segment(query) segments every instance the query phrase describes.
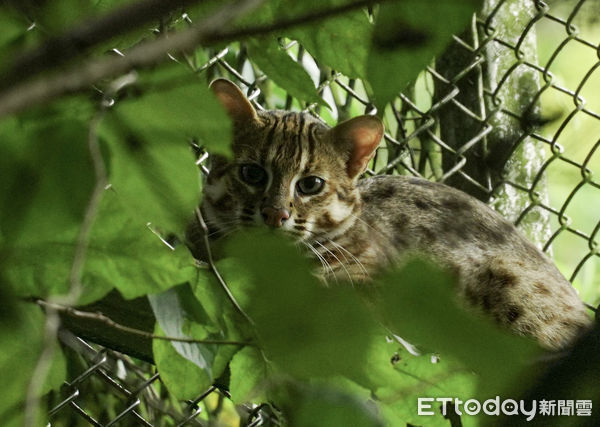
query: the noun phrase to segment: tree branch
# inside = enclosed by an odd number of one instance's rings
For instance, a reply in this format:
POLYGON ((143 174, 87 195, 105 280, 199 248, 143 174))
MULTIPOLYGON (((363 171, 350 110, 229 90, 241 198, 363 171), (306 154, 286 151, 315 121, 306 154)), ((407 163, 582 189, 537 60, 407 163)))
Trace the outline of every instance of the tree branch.
POLYGON ((47 69, 66 62, 74 57, 83 53, 95 45, 131 31, 131 30, 149 22, 157 20, 173 11, 203 1, 201 0, 143 0, 136 3, 126 5, 97 18, 88 20, 71 31, 47 41, 41 46, 17 58, 9 73, 1 78, 1 88, 7 88, 17 81, 21 81, 47 69))
POLYGON ((129 333, 153 340, 162 340, 174 342, 206 344, 251 346, 256 345, 251 342, 226 340, 204 339, 198 339, 166 336, 156 335, 146 331, 120 324, 116 322, 107 316, 100 312, 91 312, 79 310, 73 307, 47 301, 38 298, 34 298, 33 302, 44 308, 67 314, 73 317, 97 321, 102 323, 114 329, 129 333))
POLYGON ((153 41, 143 43, 131 49, 125 56, 91 60, 63 73, 20 84, 12 88, 0 93, 0 117, 15 113, 65 94, 72 94, 86 89, 92 84, 104 78, 115 76, 139 67, 147 67, 168 59, 167 53, 179 52, 191 49, 199 45, 209 45, 236 40, 251 36, 262 35, 313 22, 378 3, 382 3, 387 0, 359 0, 339 7, 321 10, 270 24, 225 31, 223 28, 255 6, 261 0, 247 0, 234 8, 229 5, 224 7, 208 18, 203 20, 197 25, 187 30, 163 36, 153 41))

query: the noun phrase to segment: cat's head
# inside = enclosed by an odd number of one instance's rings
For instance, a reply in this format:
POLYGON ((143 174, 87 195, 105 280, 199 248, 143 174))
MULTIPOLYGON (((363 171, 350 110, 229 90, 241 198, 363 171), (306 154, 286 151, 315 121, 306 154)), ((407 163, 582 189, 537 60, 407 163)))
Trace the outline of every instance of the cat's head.
POLYGON ((233 158, 229 160, 219 156, 213 156, 211 167, 204 189, 203 211, 210 228, 223 234, 242 225, 257 225, 274 227, 298 236, 302 240, 334 236, 344 232, 354 221, 361 202, 356 187, 357 180, 372 157, 383 134, 383 125, 378 118, 371 116, 360 116, 330 128, 309 114, 284 111, 256 111, 238 87, 228 80, 220 79, 211 83, 211 88, 234 122, 233 158))

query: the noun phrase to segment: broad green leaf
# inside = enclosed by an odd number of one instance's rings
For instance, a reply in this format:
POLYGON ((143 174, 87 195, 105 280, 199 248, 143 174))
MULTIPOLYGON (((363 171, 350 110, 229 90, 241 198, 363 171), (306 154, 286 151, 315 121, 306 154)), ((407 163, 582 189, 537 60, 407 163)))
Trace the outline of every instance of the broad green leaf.
POLYGON ((466 28, 474 13, 478 11, 482 2, 478 0, 403 0, 403 1, 383 3, 379 9, 367 64, 367 79, 373 90, 376 104, 380 110, 411 82, 415 80, 417 76, 449 42, 452 34, 460 32, 466 28))
POLYGON ((252 401, 256 402, 265 400, 264 398, 267 385, 268 364, 264 357, 258 349, 253 347, 246 347, 237 353, 233 358, 230 365, 230 383, 229 388, 233 402, 237 404, 242 404, 252 401))
POLYGON ((13 118, 0 121, 0 139, 3 143, 0 148, 0 187, 4 189, 0 196, 0 205, 11 209, 0 209, 0 232, 2 236, 3 256, 7 259, 5 271, 7 281, 17 295, 45 295, 64 292, 70 266, 73 260, 73 245, 65 247, 64 242, 74 243, 93 187, 94 175, 87 147, 87 129, 84 120, 61 114, 62 107, 41 108, 38 113, 57 114, 53 123, 38 119, 38 115, 33 113, 19 119, 13 118), (40 270, 45 270, 40 276, 35 277, 40 270))
MULTIPOLYGON (((16 318, 0 323, 0 386, 2 390, 2 399, 0 399, 0 418, 3 426, 23 426, 24 404, 33 371, 36 366, 43 348, 44 330, 44 316, 42 310, 33 304, 14 301, 11 301, 17 313, 16 318)), ((42 395, 53 389, 58 389, 65 379, 66 371, 65 361, 59 346, 56 345, 53 352, 52 359, 46 380, 42 384, 42 389, 37 391, 42 395)), ((43 408, 39 408, 38 422, 41 422, 44 414, 43 408)))
POLYGON ((15 11, 8 9, 0 10, 0 26, 3 30, 0 34, 0 58, 5 58, 4 50, 12 43, 25 34, 29 25, 28 24, 23 17, 19 16, 15 11))
POLYGON ((373 28, 364 11, 359 10, 350 13, 328 19, 318 23, 318 29, 313 25, 290 30, 285 32, 290 38, 298 40, 302 45, 319 63, 330 67, 342 73, 351 78, 366 78, 366 66, 370 40, 373 28))
MULTIPOLYGON (((235 337, 243 337, 250 340, 254 333, 247 321, 236 309, 219 282, 210 270, 200 270, 197 281, 193 283, 192 289, 196 298, 207 314, 211 322, 224 330, 228 330, 235 337)), ((226 284, 230 290, 235 290, 235 301, 243 307, 249 304, 252 288, 248 278, 248 273, 235 259, 225 258, 216 262, 216 267, 219 273, 225 278, 226 284)), ((218 244, 212 243, 212 251, 218 248, 218 244)))
POLYGON ((260 69, 279 86, 284 89, 292 96, 304 102, 327 105, 318 94, 311 78, 305 69, 280 48, 276 39, 271 36, 269 37, 249 39, 246 44, 250 56, 253 62, 257 64, 260 69))
MULTIPOLYGON (((309 261, 288 241, 273 233, 248 231, 235 236, 228 244, 228 252, 249 273, 248 280, 252 286, 250 302, 244 307, 254 322, 266 357, 276 362, 280 369, 297 377, 330 376, 353 371, 364 362, 366 348, 376 326, 370 315, 351 287, 339 287, 325 288, 312 276, 309 261)), ((235 287, 232 294, 237 295, 235 287)))
POLYGON ((56 0, 47 4, 42 3, 43 7, 29 9, 33 13, 36 20, 46 33, 61 34, 71 27, 76 27, 87 20, 99 15, 107 13, 111 10, 132 2, 128 0, 98 0, 94 1, 84 0, 56 0))
POLYGON ((182 244, 173 249, 165 244, 159 237, 142 222, 131 216, 111 189, 107 189, 103 197, 97 219, 92 230, 84 268, 83 281, 84 285, 89 288, 103 285, 116 287, 125 298, 130 299, 150 293, 156 293, 193 278, 196 274, 195 261, 189 252, 182 244))
POLYGON ((317 387, 298 384, 289 386, 284 392, 279 394, 284 398, 276 403, 281 406, 290 426, 312 426, 345 427, 349 426, 358 427, 366 427, 383 426, 374 405, 370 405, 354 396, 335 389, 321 386, 317 387))
MULTIPOLYGON (((346 13, 315 21, 309 24, 278 31, 277 36, 285 36, 299 41, 319 62, 345 74, 350 77, 357 77, 364 78, 366 74, 366 64, 372 28, 364 11, 360 10, 353 10, 346 13)), ((253 13, 241 20, 243 26, 266 24, 286 19, 290 19, 340 7, 353 2, 349 0, 308 0, 300 2, 289 0, 271 0, 253 13)), ((269 75, 266 69, 262 69, 269 75)), ((283 88, 287 87, 279 83, 283 88)))
POLYGON ((407 422, 416 425, 447 425, 448 421, 444 419, 436 406, 436 416, 419 417, 417 410, 417 397, 457 397, 465 400, 476 396, 477 377, 459 364, 444 356, 432 358, 431 354, 416 356, 410 353, 391 336, 387 337, 379 335, 373 340, 369 349, 367 361, 362 369, 358 370, 350 379, 369 389, 388 425, 399 425, 407 422))
MULTIPOLYGON (((439 353, 443 359, 449 357, 480 375, 482 393, 502 393, 519 378, 521 382, 526 381, 525 368, 530 365, 539 349, 532 341, 511 334, 495 326, 489 320, 474 315, 456 305, 454 293, 455 279, 449 274, 428 262, 416 259, 408 262, 404 267, 388 272, 378 281, 382 287, 379 305, 395 333, 412 342, 439 353)), ((528 369, 528 374, 532 373, 532 369, 528 369)))
MULTIPOLYGON (((230 339, 226 332, 211 324, 208 316, 202 307, 195 298, 188 283, 186 283, 159 294, 149 295, 149 299, 160 329, 169 337, 215 340, 225 340, 230 339)), ((211 385, 224 371, 227 365, 240 346, 227 344, 208 344, 175 342, 159 343, 155 339, 153 346, 157 360, 157 364, 162 375, 161 367, 167 364, 166 356, 172 353, 171 349, 166 351, 165 346, 169 346, 187 362, 179 368, 169 367, 168 375, 176 375, 177 368, 184 371, 191 369, 185 367, 191 361, 201 372, 202 381, 197 386, 204 389, 211 385)), ((184 376, 177 378, 173 376, 170 390, 178 395, 184 393, 185 388, 178 389, 177 381, 184 383, 189 380, 184 376)))
POLYGON ((200 178, 189 143, 195 139, 212 153, 230 154, 231 124, 222 107, 202 82, 182 66, 177 65, 164 68, 141 81, 141 89, 149 91, 148 95, 119 101, 103 122, 101 133, 108 143, 112 156, 110 182, 126 205, 142 219, 162 229, 181 234, 199 201, 200 178))
POLYGON ((187 142, 191 138, 196 138, 198 143, 214 154, 231 155, 232 124, 223 107, 207 87, 206 82, 186 66, 171 61, 157 69, 141 72, 136 87, 142 93, 141 97, 124 98, 115 105, 116 115, 123 120, 129 120, 130 129, 142 136, 149 139, 149 143, 157 144, 177 138, 187 142))
MULTIPOLYGON (((0 122, 0 139, 2 143, 0 150, 0 184, 4 191, 0 195, 0 205, 11 209, 0 209, 0 226, 7 243, 12 244, 16 242, 42 238, 53 239, 64 230, 72 228, 81 222, 93 187, 94 175, 87 147, 87 124, 81 120, 71 120, 71 117, 57 117, 53 123, 38 123, 36 115, 29 119, 19 120, 11 118, 0 122)), ((52 108, 43 110, 48 114, 52 114, 52 108)))
MULTIPOLYGON (((180 400, 193 399, 197 397, 212 385, 212 379, 205 370, 190 361, 177 352, 171 342, 162 340, 153 340, 153 356, 162 381, 173 396, 180 400)), ((157 323, 154 333, 161 336, 166 335, 157 323)))
MULTIPOLYGON (((149 293, 158 292, 195 277, 194 261, 188 251, 182 246, 173 250, 163 243, 144 223, 132 218, 122 206, 111 189, 105 191, 94 223, 90 233, 81 280, 83 286, 80 304, 89 303, 103 296, 115 286, 125 298, 132 298, 149 293)), ((44 297, 48 295, 65 293, 70 288, 69 277, 74 259, 79 226, 54 230, 56 235, 52 237, 41 235, 39 239, 32 238, 7 247, 8 258, 5 271, 5 276, 17 293, 24 296, 32 295, 44 297)))

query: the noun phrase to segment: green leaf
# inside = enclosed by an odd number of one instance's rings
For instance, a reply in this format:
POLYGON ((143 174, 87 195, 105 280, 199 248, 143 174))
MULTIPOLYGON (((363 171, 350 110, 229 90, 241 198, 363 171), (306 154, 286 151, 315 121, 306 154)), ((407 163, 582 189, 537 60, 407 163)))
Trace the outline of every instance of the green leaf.
POLYGON ((383 107, 411 82, 433 60, 434 56, 441 52, 451 39, 451 35, 464 30, 475 12, 479 11, 481 4, 480 0, 405 0, 398 2, 390 2, 380 5, 367 65, 367 75, 375 96, 375 102, 379 110, 383 112, 383 107))
POLYGON ((282 407, 289 425, 300 426, 308 426, 319 425, 331 427, 344 427, 348 426, 365 427, 381 426, 383 425, 374 407, 358 399, 354 396, 332 388, 308 386, 298 384, 290 386, 281 395, 285 397, 276 403, 282 407))
POLYGON ((110 182, 124 202, 136 215, 162 229, 181 234, 199 201, 200 178, 189 144, 192 139, 196 139, 212 153, 230 155, 231 122, 212 93, 187 70, 179 65, 165 68, 141 81, 141 89, 151 92, 144 97, 120 100, 104 121, 100 131, 108 143, 112 156, 110 182))
MULTIPOLYGON (((410 261, 402 268, 388 272, 379 281, 382 287, 379 307, 386 316, 395 333, 410 341, 440 353, 442 358, 450 357, 480 375, 482 388, 482 392, 496 393, 504 391, 518 379, 525 381, 524 368, 529 366, 539 349, 533 342, 500 329, 489 321, 464 310, 456 305, 453 291, 455 284, 454 277, 428 262, 416 259, 410 261)), ((533 373, 529 367, 528 374, 533 373)))
POLYGON ((268 366, 264 357, 258 349, 253 347, 246 347, 237 353, 233 358, 230 365, 231 376, 230 383, 230 391, 233 402, 237 404, 242 404, 252 401, 256 402, 265 400, 264 393, 267 383, 268 366))
MULTIPOLYGON (((14 11, 10 9, 0 10, 0 25, 3 30, 0 34, 0 49, 4 50, 11 44, 15 42, 26 33, 28 26, 27 22, 14 11)), ((5 58, 4 52, 0 51, 0 58, 5 58)))
POLYGON ((302 101, 310 103, 315 103, 326 106, 327 105, 318 94, 311 78, 307 72, 300 64, 295 61, 283 50, 279 46, 275 38, 271 37, 257 38, 248 40, 246 44, 250 56, 260 69, 279 86, 285 90, 292 96, 302 101))
MULTIPOLYGON (((111 189, 105 191, 94 223, 89 238, 81 282, 83 286, 80 304, 85 304, 100 298, 115 286, 125 298, 132 298, 152 292, 158 292, 195 277, 194 261, 185 247, 179 247, 173 250, 166 245, 143 223, 129 216, 111 189)), ((53 294, 64 294, 69 288, 69 278, 77 244, 78 227, 56 229, 54 238, 42 235, 37 239, 33 237, 8 247, 5 276, 19 295, 26 296, 32 295, 44 297, 53 294)))
POLYGON ((93 187, 94 175, 86 144, 87 138, 87 127, 83 119, 61 114, 61 105, 39 110, 51 116, 57 113, 52 122, 39 120, 36 113, 19 119, 11 118, 0 121, 0 138, 3 142, 0 148, 0 185, 4 190, 0 195, 0 205, 12 208, 0 210, 0 229, 3 257, 7 259, 5 271, 7 281, 16 295, 45 295, 65 292, 69 270, 73 260, 73 245, 67 248, 62 243, 75 241, 93 187), (40 276, 35 273, 44 270, 40 276))
POLYGON ((34 19, 36 20, 46 33, 63 34, 68 27, 76 27, 86 20, 91 19, 95 16, 106 13, 113 9, 131 2, 127 0, 98 0, 94 1, 84 0, 57 0, 49 4, 42 3, 43 7, 39 8, 30 8, 30 12, 33 12, 34 19))
POLYGON ((150 293, 159 292, 196 277, 195 261, 187 249, 182 245, 172 248, 168 246, 142 222, 130 216, 127 210, 122 205, 121 200, 109 188, 105 193, 91 235, 84 268, 83 283, 88 289, 97 286, 115 286, 125 298, 129 299, 150 293))
MULTIPOLYGON (((252 339, 254 332, 244 317, 238 312, 213 273, 208 270, 199 270, 198 279, 191 287, 197 300, 202 306, 212 323, 219 326, 222 330, 229 330, 232 337, 248 340, 252 339)), ((252 289, 248 279, 248 273, 235 259, 225 258, 216 262, 216 268, 221 275, 226 278, 226 284, 230 290, 235 290, 235 298, 237 303, 242 306, 249 304, 252 289)), ((219 245, 214 243, 211 248, 213 252, 219 245)))
MULTIPOLYGON (((268 359, 273 360, 283 371, 301 378, 316 376, 329 376, 353 371, 364 362, 366 348, 377 326, 352 287, 323 287, 312 274, 309 262, 292 244, 273 233, 248 231, 237 235, 227 244, 228 252, 249 275, 248 281, 252 286, 250 302, 244 307, 254 322, 263 348, 268 359)), ((232 287, 233 294, 237 296, 236 287, 232 287)), ((226 283, 228 278, 224 275, 226 283)))
MULTIPOLYGON (((82 220, 94 183, 94 175, 87 147, 87 126, 83 121, 73 120, 69 117, 59 117, 52 123, 39 123, 34 115, 30 120, 8 119, 0 122, 0 139, 2 143, 0 150, 0 184, 4 190, 0 195, 0 205, 12 208, 0 210, 0 227, 7 243, 12 243, 44 238, 53 239, 64 230, 78 225, 82 220)), ((45 113, 52 114, 52 109, 45 109, 45 113)))
MULTIPOLYGON (((191 368, 187 367, 190 362, 200 370, 201 374, 193 374, 197 377, 196 386, 202 391, 212 384, 224 371, 227 365, 240 346, 227 344, 212 344, 173 342, 160 343, 156 339, 153 344, 154 357, 162 376, 161 366, 171 378, 172 382, 169 389, 178 396, 186 394, 188 390, 184 384, 178 385, 178 382, 185 383, 189 380, 184 376, 177 376, 182 372, 188 372, 191 368), (185 363, 169 361, 168 357, 174 351, 187 362, 185 363), (180 367, 166 366, 170 363, 180 364, 180 367), (173 350, 165 349, 166 346, 172 347, 173 350)), ((186 283, 159 294, 148 296, 160 329, 169 337, 215 340, 225 340, 229 339, 226 332, 211 324, 207 314, 195 298, 189 285, 186 283)))
POLYGON ((378 336, 373 341, 369 349, 368 358, 363 368, 351 377, 355 382, 369 389, 388 425, 399 425, 403 423, 409 423, 417 425, 447 425, 447 421, 436 408, 436 416, 419 417, 417 410, 417 397, 457 397, 465 400, 476 395, 477 377, 458 363, 443 355, 432 360, 432 354, 413 355, 391 337, 378 336))
MULTIPOLYGON (((0 418, 3 426, 18 426, 23 425, 24 403, 31 377, 43 349, 44 333, 44 316, 40 308, 32 304, 13 301, 13 305, 17 312, 17 318, 11 321, 0 324, 0 384, 2 391, 2 399, 0 399, 0 418)), ((58 389, 65 379, 66 371, 65 361, 60 348, 56 345, 46 379, 38 395, 42 395, 53 389, 58 389)), ((43 415, 43 409, 39 410, 38 422, 43 415)))
MULTIPOLYGON (((190 361, 177 352, 171 342, 160 340, 153 340, 153 351, 154 359, 162 381, 173 396, 180 400, 193 399, 197 397, 209 387, 212 383, 211 379, 205 370, 190 361)), ((157 323, 154 332, 156 335, 165 336, 165 334, 157 323)))
POLYGON ((366 15, 361 9, 350 13, 328 19, 318 23, 318 28, 312 25, 286 31, 286 35, 299 41, 308 52, 321 64, 326 65, 342 73, 351 78, 366 78, 366 66, 370 40, 373 28, 366 15))

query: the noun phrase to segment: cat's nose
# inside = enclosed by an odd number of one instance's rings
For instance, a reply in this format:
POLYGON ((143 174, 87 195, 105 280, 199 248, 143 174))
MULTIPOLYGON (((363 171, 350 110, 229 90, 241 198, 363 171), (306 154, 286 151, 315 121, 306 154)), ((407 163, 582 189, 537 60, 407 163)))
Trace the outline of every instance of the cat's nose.
POLYGON ((261 214, 266 224, 272 227, 281 227, 286 220, 289 219, 290 214, 288 210, 284 209, 270 207, 266 207, 262 209, 261 214))

